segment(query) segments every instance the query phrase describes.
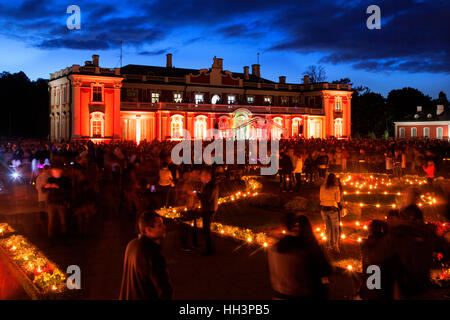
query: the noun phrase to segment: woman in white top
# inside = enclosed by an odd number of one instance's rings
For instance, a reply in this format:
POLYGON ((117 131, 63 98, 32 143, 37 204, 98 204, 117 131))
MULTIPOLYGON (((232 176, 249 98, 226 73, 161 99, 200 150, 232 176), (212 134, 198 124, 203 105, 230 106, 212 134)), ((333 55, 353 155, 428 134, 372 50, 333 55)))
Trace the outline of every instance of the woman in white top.
POLYGON ((321 186, 320 190, 320 194, 321 214, 325 224, 326 228, 326 235, 327 245, 328 249, 333 249, 339 253, 339 208, 338 204, 341 200, 340 191, 335 175, 332 173, 329 174, 325 183, 321 186))

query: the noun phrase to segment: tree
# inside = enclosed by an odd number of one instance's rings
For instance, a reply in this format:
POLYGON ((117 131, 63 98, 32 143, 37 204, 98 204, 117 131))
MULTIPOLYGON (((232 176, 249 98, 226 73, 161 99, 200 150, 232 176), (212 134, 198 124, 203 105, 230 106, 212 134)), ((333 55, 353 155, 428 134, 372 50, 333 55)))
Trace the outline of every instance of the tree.
POLYGON ((354 84, 350 82, 352 81, 348 78, 340 78, 342 79, 332 81, 333 84, 343 84, 352 85, 354 84))
POLYGON ((352 97, 352 131, 354 136, 358 136, 365 137, 369 136, 373 137, 375 136, 379 137, 383 136, 388 126, 386 120, 388 116, 385 112, 386 103, 384 97, 380 94, 372 92, 368 87, 359 86, 355 88, 352 97))
POLYGON ((414 114, 417 110, 417 106, 422 106, 423 112, 431 113, 434 108, 432 102, 431 97, 425 95, 417 89, 408 87, 404 88, 390 91, 387 97, 387 106, 388 111, 392 118, 391 120, 394 121, 402 120, 405 116, 414 114))
POLYGON ((44 138, 48 135, 49 127, 49 98, 47 81, 42 79, 36 81, 32 81, 22 72, 12 74, 7 72, 0 73, 0 101, 2 101, 2 107, 0 113, 0 136, 32 138, 44 138))
POLYGON ((320 65, 316 66, 317 65, 310 65, 306 70, 304 73, 305 73, 305 75, 309 76, 310 82, 313 83, 324 82, 326 79, 326 73, 324 68, 320 65))

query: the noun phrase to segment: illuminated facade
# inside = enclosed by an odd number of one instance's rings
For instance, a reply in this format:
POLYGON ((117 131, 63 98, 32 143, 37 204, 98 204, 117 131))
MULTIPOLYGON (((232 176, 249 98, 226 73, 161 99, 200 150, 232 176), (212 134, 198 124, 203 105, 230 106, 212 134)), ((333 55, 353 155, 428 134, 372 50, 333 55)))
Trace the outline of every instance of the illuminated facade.
POLYGON ((281 76, 278 83, 260 77, 260 64, 252 65, 252 72, 245 66, 242 73, 234 73, 223 69, 223 60, 215 57, 211 68, 201 70, 177 68, 172 67, 172 55, 168 53, 165 67, 130 65, 114 69, 100 68, 98 55, 94 55, 92 61, 87 61, 84 66, 74 65, 49 76, 51 140, 55 141, 84 139, 103 140, 118 139, 140 141, 158 139, 182 139, 184 130, 188 131, 193 139, 208 138, 208 129, 217 128, 222 138, 253 139, 307 137, 323 138, 332 136, 343 138, 351 135, 351 86, 345 84, 313 83, 305 76, 302 84, 286 83, 286 78, 281 76))

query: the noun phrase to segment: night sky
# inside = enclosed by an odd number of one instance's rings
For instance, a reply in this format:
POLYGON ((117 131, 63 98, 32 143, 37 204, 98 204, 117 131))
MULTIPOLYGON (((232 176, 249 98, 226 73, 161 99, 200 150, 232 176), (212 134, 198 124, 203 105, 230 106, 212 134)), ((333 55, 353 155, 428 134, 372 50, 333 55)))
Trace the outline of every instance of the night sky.
POLYGON ((49 74, 73 64, 82 64, 94 54, 100 54, 100 66, 105 67, 119 67, 120 40, 124 41, 123 64, 137 64, 165 66, 165 53, 173 53, 174 67, 195 68, 210 68, 213 56, 224 58, 224 69, 242 73, 242 66, 257 63, 257 52, 260 52, 261 76, 276 81, 281 74, 287 76, 287 82, 300 83, 306 68, 313 64, 321 64, 325 68, 328 81, 349 77, 355 86, 364 85, 385 96, 390 90, 409 86, 414 87, 435 98, 440 90, 450 95, 450 1, 428 0, 351 1, 333 0, 288 1, 258 0, 229 0, 225 1, 199 0, 190 1, 158 0, 151 1, 125 0, 93 1, 19 0, 0 3, 0 71, 18 72, 23 71, 33 80, 40 77, 48 78, 49 74), (381 30, 369 30, 366 26, 367 6, 377 4, 381 9, 381 30), (74 4, 81 8, 81 30, 70 30, 66 27, 67 7, 74 4))

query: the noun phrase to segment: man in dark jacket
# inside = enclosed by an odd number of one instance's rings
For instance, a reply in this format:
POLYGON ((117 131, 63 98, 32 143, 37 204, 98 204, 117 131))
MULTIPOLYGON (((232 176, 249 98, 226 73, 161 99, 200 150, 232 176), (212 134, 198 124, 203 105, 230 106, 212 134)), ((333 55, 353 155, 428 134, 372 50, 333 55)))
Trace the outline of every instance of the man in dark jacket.
POLYGON ((201 193, 198 193, 198 197, 201 203, 201 210, 202 218, 203 230, 205 237, 205 250, 203 253, 205 256, 214 254, 214 251, 210 231, 211 220, 212 220, 218 208, 219 190, 218 180, 217 177, 212 178, 210 171, 204 170, 201 174, 200 179, 205 185, 201 193))
POLYGON ((125 253, 123 275, 119 300, 168 300, 172 298, 172 289, 169 278, 165 260, 161 252, 160 242, 165 236, 165 227, 162 218, 152 211, 145 211, 140 216, 138 222, 140 234, 139 237, 131 241, 127 246, 125 253))

